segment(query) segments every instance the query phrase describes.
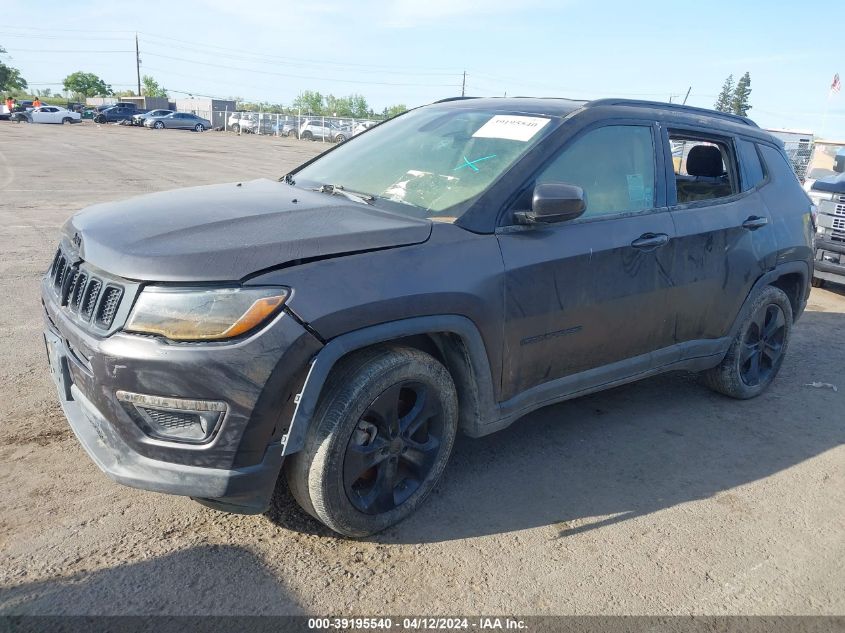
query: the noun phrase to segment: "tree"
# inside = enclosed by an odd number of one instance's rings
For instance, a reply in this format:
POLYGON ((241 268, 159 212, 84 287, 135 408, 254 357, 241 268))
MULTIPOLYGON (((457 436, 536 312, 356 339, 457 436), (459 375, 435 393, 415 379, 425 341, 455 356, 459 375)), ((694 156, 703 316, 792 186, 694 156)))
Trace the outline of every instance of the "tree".
POLYGON ((723 85, 720 93, 714 106, 714 110, 721 112, 731 112, 731 102, 733 97, 734 89, 735 88, 733 74, 728 76, 723 85))
POLYGON ((730 106, 730 111, 741 116, 746 116, 748 111, 752 107, 749 103, 751 91, 751 84, 750 73, 746 72, 739 80, 733 94, 730 106))
POLYGON ((397 104, 385 108, 382 115, 386 118, 391 118, 407 111, 408 109, 405 104, 397 104))
POLYGON ((324 98, 319 92, 311 91, 303 91, 293 102, 293 108, 299 109, 306 114, 323 114, 324 98))
POLYGON ((156 82, 152 76, 144 75, 142 78, 142 93, 144 96, 166 98, 168 97, 167 90, 156 82))
MULTIPOLYGON (((4 92, 22 90, 28 87, 27 83, 20 74, 18 69, 11 67, 0 61, 0 92, 4 92)), ((5 54, 6 50, 0 45, 0 55, 5 54)))
POLYGON ((369 116, 370 110, 369 106, 364 96, 359 94, 353 94, 348 97, 350 105, 350 115, 354 118, 365 118, 369 116))
POLYGON ((69 75, 64 79, 63 84, 64 89, 73 93, 77 98, 82 97, 107 96, 112 94, 112 88, 96 75, 92 73, 87 73, 78 71, 69 75))
POLYGON ((115 96, 120 97, 133 97, 137 96, 134 91, 130 89, 125 89, 127 90, 120 91, 116 93, 115 92, 115 96))

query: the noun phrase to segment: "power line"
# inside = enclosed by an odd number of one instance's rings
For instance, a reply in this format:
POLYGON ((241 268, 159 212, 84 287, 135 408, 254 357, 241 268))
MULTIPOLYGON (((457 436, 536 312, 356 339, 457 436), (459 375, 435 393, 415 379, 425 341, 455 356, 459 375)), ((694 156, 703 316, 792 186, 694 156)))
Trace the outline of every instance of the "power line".
MULTIPOLYGON (((302 79, 314 81, 315 77, 306 75, 301 75, 269 71, 225 65, 214 62, 206 62, 148 52, 144 54, 159 58, 205 66, 213 67, 218 69, 223 68, 243 72, 248 72, 258 74, 302 79)), ((342 83, 365 85, 410 86, 421 87, 456 87, 456 84, 441 84, 419 83, 366 81, 325 77, 320 80, 342 83)))
POLYGON ((44 53, 50 54, 51 53, 94 53, 98 54, 103 53, 133 53, 133 50, 93 50, 71 49, 24 49, 14 48, 9 50, 9 52, 44 53))

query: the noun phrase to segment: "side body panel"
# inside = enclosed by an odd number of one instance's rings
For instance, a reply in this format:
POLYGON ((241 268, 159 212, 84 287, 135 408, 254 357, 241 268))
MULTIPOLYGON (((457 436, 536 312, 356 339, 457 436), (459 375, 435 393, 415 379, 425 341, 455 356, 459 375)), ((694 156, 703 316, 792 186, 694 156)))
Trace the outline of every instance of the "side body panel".
MULTIPOLYGON (((294 288, 286 306, 325 341, 352 331, 409 318, 436 315, 460 315, 470 320, 480 333, 494 379, 493 384, 498 386, 501 366, 503 307, 503 264, 495 235, 477 235, 448 224, 434 224, 430 240, 422 244, 346 256, 267 272, 248 280, 247 284, 279 284, 294 288)), ((494 396, 498 399, 500 395, 497 388, 494 396)))

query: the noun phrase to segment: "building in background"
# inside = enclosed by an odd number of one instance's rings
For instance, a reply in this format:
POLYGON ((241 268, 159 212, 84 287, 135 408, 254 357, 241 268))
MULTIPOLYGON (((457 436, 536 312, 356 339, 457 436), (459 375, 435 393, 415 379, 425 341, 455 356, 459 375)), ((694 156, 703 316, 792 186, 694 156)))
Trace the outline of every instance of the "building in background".
POLYGON ((174 109, 180 112, 186 112, 195 114, 211 121, 213 127, 225 127, 227 116, 236 110, 236 104, 234 100, 226 100, 207 98, 190 98, 188 99, 178 99, 173 102, 174 109))

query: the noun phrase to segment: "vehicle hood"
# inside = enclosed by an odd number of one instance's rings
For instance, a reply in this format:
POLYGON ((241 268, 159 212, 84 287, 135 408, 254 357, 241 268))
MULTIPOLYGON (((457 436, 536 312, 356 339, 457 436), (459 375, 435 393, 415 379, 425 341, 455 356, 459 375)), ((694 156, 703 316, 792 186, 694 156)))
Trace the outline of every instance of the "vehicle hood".
POLYGON ((818 191, 838 193, 845 193, 845 173, 834 175, 816 180, 812 187, 811 191, 818 191))
POLYGON ((426 242, 431 233, 431 222, 392 214, 340 196, 294 188, 284 183, 267 180, 198 187, 151 194, 124 201, 95 205, 76 214, 65 223, 62 237, 65 248, 78 251, 81 258, 102 270, 130 279, 149 281, 235 281, 261 270, 312 259, 426 242))

